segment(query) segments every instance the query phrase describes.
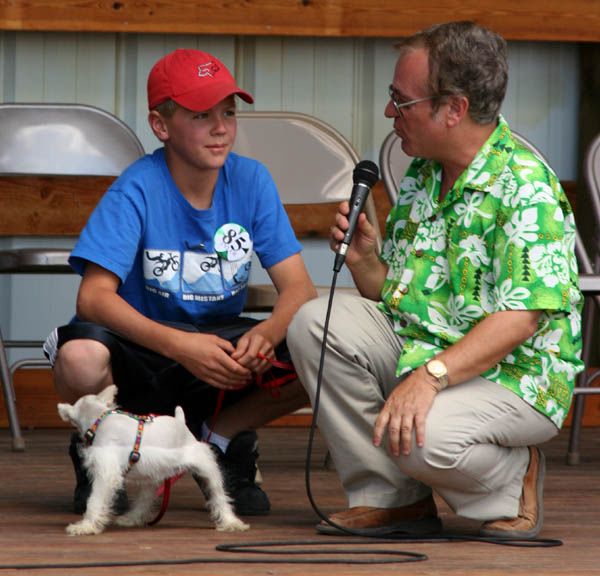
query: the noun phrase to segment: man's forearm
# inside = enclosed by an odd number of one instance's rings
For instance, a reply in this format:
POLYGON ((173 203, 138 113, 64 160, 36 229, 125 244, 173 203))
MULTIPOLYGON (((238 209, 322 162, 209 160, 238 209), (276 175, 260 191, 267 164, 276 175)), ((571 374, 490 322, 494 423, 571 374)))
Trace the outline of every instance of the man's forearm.
POLYGON ((454 385, 471 379, 489 370, 535 333, 541 311, 505 311, 497 312, 487 317, 474 326, 470 332, 459 341, 437 356, 441 360, 445 363, 448 370, 449 385, 454 385))

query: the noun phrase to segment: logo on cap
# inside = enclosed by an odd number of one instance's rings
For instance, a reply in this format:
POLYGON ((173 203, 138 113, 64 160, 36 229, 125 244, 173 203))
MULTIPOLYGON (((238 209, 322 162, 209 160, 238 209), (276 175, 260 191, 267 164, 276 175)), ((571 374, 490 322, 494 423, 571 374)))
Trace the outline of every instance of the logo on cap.
POLYGON ((205 77, 209 77, 214 78, 214 75, 221 69, 215 62, 211 61, 210 62, 203 64, 198 65, 198 76, 201 78, 205 77))

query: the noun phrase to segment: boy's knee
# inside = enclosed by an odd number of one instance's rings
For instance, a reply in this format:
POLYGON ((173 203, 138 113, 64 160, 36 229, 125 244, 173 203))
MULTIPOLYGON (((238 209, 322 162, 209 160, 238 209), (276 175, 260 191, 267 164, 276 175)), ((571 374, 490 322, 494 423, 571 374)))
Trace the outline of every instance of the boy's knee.
POLYGON ((58 352, 55 366, 60 365, 64 368, 73 370, 82 369, 91 365, 98 366, 106 364, 110 361, 110 355, 106 346, 98 341, 86 339, 71 340, 62 345, 58 352))
POLYGON ((86 394, 97 393, 112 383, 112 376, 110 368, 110 354, 105 345, 93 340, 80 339, 69 341, 62 345, 58 352, 54 367, 54 381, 57 392, 63 401, 73 401, 86 394))

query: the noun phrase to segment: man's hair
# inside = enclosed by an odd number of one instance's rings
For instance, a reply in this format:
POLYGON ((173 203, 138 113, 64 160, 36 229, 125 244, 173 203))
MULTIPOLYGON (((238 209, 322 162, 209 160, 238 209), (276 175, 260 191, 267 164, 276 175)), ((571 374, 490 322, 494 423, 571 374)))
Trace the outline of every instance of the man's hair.
POLYGON ((436 108, 442 97, 453 95, 459 95, 467 97, 469 101, 469 115, 476 123, 485 124, 493 122, 497 119, 506 91, 508 76, 508 65, 506 55, 506 42, 500 35, 467 20, 436 25, 400 41, 397 46, 401 56, 410 50, 422 48, 428 51, 429 71, 429 90, 432 95, 438 96, 436 108))

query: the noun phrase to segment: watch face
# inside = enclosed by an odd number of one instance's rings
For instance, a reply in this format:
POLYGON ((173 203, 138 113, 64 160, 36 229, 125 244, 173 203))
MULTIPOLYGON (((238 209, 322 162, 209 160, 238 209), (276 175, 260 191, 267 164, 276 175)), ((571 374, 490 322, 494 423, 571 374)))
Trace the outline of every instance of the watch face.
POLYGON ((438 377, 444 376, 447 372, 445 365, 441 361, 437 360, 431 360, 427 365, 428 370, 433 376, 438 377))

